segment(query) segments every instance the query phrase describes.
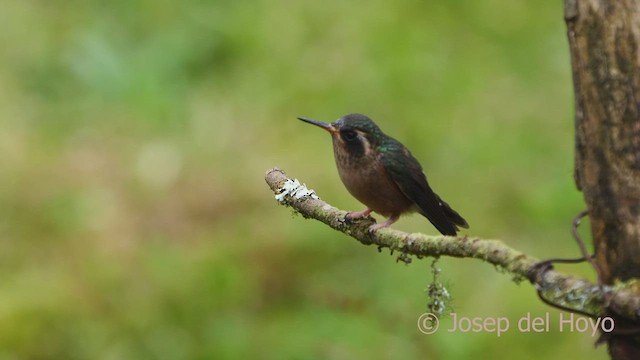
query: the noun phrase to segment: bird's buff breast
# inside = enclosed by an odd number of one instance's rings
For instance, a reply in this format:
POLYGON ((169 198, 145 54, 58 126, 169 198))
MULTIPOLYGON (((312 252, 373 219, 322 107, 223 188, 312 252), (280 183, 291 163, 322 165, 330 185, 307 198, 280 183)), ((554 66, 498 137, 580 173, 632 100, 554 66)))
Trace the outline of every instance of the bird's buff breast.
POLYGON ((338 171, 341 179, 348 191, 357 199, 369 208, 378 213, 385 216, 389 216, 398 214, 412 210, 413 204, 399 189, 398 187, 387 175, 379 162, 375 160, 365 166, 361 164, 338 165, 338 171))

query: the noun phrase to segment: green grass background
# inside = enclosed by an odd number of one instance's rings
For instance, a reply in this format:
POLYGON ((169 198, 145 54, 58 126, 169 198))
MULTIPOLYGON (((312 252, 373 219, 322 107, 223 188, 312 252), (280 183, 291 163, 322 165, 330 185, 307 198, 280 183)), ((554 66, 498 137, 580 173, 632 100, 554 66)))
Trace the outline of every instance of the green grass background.
MULTIPOLYGON (((573 137, 573 102, 568 51, 560 1, 293 1, 177 1, 155 0, 71 1, 0 0, 0 285, 0 359, 427 359, 528 359, 606 359, 605 348, 594 349, 591 335, 557 331, 558 312, 542 304, 529 284, 517 285, 490 265, 474 260, 440 259, 441 276, 454 298, 455 311, 463 316, 507 316, 514 322, 529 312, 538 317, 551 312, 550 333, 447 333, 452 319, 442 319, 441 332, 427 337, 416 330, 417 317, 426 310, 430 260, 404 265, 389 256, 278 206, 262 177, 266 170, 276 165, 315 189, 323 199, 343 209, 358 210, 363 207, 345 191, 336 173, 328 135, 294 119, 299 115, 330 121, 353 111, 368 114, 389 134, 404 142, 423 164, 434 189, 471 223, 470 235, 501 239, 514 247, 541 258, 579 255, 568 230, 571 217, 585 206, 572 181, 573 137)), ((421 216, 411 216, 395 224, 398 229, 435 234, 434 228, 421 216)), ((562 270, 593 277, 587 266, 558 267, 562 270)))

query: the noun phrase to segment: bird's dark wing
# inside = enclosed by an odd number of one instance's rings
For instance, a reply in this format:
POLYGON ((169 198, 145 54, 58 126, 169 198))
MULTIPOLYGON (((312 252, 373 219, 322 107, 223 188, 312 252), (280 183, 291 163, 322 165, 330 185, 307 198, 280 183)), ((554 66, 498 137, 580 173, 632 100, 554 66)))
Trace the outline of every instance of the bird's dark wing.
POLYGON ((418 206, 420 213, 426 217, 443 235, 450 235, 455 236, 457 232, 457 228, 453 222, 447 217, 445 207, 457 215, 461 220, 460 226, 467 223, 435 194, 430 187, 419 163, 405 147, 397 141, 390 139, 381 153, 381 160, 387 174, 397 185, 404 195, 411 200, 418 206))

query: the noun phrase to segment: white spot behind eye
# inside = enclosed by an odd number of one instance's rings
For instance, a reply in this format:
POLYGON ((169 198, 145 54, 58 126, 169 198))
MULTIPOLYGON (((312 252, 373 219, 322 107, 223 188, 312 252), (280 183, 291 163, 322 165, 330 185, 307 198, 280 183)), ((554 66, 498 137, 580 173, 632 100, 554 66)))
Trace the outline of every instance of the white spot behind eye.
POLYGON ((364 150, 365 154, 369 154, 371 150, 371 146, 369 141, 365 133, 357 130, 356 132, 359 140, 363 145, 364 143, 364 150))

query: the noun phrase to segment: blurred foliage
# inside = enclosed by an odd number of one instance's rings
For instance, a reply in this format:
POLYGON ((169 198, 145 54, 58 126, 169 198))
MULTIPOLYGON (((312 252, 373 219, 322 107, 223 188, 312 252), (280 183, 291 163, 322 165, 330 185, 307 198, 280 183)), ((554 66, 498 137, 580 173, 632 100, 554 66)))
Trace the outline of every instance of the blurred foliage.
MULTIPOLYGON (((560 1, 371 1, 341 2, 157 0, 70 1, 0 0, 0 169, 0 359, 178 359, 211 358, 307 359, 400 358, 461 359, 471 358, 520 359, 606 358, 604 349, 591 347, 595 339, 587 334, 560 332, 525 334, 513 330, 499 338, 489 333, 439 333, 425 337, 416 328, 417 317, 427 308, 425 289, 431 280, 428 260, 405 266, 315 222, 306 221, 277 206, 263 180, 264 170, 277 165, 314 188, 323 199, 348 210, 362 207, 344 191, 335 171, 328 135, 295 120, 296 115, 331 121, 350 112, 368 113, 388 133, 404 142, 423 163, 433 187, 471 222, 469 234, 498 239, 541 258, 578 255, 569 233, 570 218, 584 206, 572 180, 572 96, 568 54, 560 1)), ((471 260, 442 259, 439 264, 458 313, 467 316, 508 316, 514 321, 527 314, 559 313, 541 304, 528 284, 518 286, 486 264, 471 260)), ((416 215, 402 220, 395 226, 406 231, 436 232, 426 220, 416 215)), ((573 266, 559 269, 592 276, 587 266, 573 266)), ((442 319, 442 328, 451 326, 450 319, 442 319)))

